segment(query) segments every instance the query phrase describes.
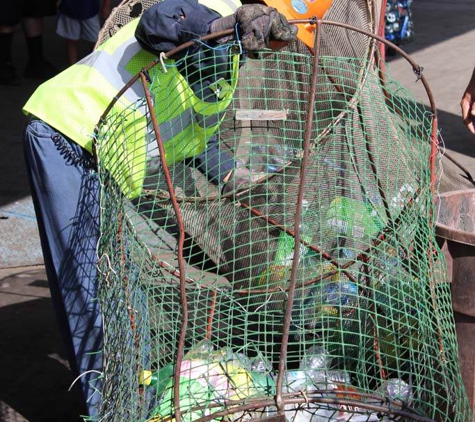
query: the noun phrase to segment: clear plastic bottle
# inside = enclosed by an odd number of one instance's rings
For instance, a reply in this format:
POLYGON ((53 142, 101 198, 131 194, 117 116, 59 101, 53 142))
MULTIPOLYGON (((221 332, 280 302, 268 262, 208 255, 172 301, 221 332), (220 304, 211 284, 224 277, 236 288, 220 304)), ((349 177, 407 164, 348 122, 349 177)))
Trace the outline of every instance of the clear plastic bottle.
POLYGON ((296 151, 292 148, 286 145, 256 144, 252 145, 251 157, 251 164, 252 168, 257 167, 257 171, 264 171, 267 173, 273 173, 278 171, 291 162, 295 155, 296 151))
POLYGON ((333 359, 329 353, 324 346, 320 345, 314 345, 306 350, 305 354, 300 363, 299 368, 303 370, 312 371, 317 371, 328 370, 332 363, 333 359))
POLYGON ((382 385, 375 391, 376 394, 388 399, 391 400, 391 404, 394 406, 399 406, 403 407, 412 405, 414 399, 414 395, 411 386, 404 381, 398 378, 390 378, 390 379, 383 381, 382 385))
POLYGON ((416 191, 412 185, 408 183, 404 183, 401 187, 397 193, 390 199, 389 204, 390 209, 394 210, 399 213, 409 202, 415 195, 416 191))
MULTIPOLYGON (((310 396, 317 394, 317 390, 325 390, 332 389, 332 386, 326 385, 332 381, 327 379, 332 358, 323 346, 316 345, 309 348, 306 352, 297 370, 288 370, 284 375, 284 392, 289 393, 302 391, 310 396)), ((335 409, 324 404, 309 403, 305 405, 290 404, 286 406, 285 411, 286 417, 289 422, 321 422, 330 420, 331 416, 335 414, 335 409)), ((345 378, 343 373, 338 375, 335 370, 334 377, 345 378)))

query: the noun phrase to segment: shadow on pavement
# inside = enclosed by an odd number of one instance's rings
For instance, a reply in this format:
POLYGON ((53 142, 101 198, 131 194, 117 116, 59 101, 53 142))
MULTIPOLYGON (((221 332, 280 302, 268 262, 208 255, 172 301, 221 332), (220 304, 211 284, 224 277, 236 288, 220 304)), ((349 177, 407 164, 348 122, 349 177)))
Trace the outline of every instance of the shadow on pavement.
POLYGON ((85 415, 85 409, 78 384, 74 384, 71 391, 67 392, 73 381, 60 339, 58 325, 55 317, 44 271, 26 271, 0 280, 1 303, 0 316, 2 331, 0 338, 1 361, 0 376, 0 421, 5 422, 77 422, 82 421, 79 415, 85 415))

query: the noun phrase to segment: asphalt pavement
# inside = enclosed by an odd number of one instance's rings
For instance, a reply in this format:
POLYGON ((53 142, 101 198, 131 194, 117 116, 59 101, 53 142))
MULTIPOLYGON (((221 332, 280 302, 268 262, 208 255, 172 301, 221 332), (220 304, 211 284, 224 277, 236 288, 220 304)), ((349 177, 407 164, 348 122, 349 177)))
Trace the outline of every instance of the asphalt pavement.
MULTIPOLYGON (((39 82, 24 79, 20 86, 8 87, 0 86, 0 111, 1 115, 0 140, 2 151, 0 155, 0 312, 0 422, 7 422, 80 421, 85 408, 68 367, 49 295, 48 285, 43 265, 34 212, 29 191, 22 153, 21 138, 25 119, 20 109, 39 82)), ((475 66, 475 2, 471 0, 414 0, 412 7, 415 33, 414 41, 402 47, 423 68, 437 106, 441 134, 448 153, 475 176, 475 139, 461 123, 459 100, 475 66)), ((406 61, 399 57, 388 58, 392 75, 411 91, 423 103, 427 103, 427 95, 406 61)), ((45 57, 61 70, 67 65, 63 42, 54 34, 54 18, 47 18, 44 37, 45 57)), ((14 37, 13 62, 21 73, 26 64, 26 48, 20 26, 14 37)))

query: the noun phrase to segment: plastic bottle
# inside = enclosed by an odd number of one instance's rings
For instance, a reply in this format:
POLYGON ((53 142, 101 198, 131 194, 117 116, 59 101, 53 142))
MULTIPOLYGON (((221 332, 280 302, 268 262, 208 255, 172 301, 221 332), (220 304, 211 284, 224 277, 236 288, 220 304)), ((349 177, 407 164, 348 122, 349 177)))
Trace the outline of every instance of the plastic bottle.
POLYGON ((299 369, 313 371, 317 371, 326 370, 330 368, 333 359, 324 346, 319 345, 315 345, 307 349, 304 356, 299 365, 299 369))
MULTIPOLYGON (((284 231, 281 231, 277 242, 277 247, 273 263, 266 269, 260 275, 257 282, 261 287, 266 285, 274 287, 277 285, 285 285, 289 277, 293 262, 295 243, 295 238, 284 231)), ((308 218, 309 202, 306 200, 302 200, 302 215, 299 228, 301 239, 310 243, 312 239, 313 232, 311 227, 306 220, 308 218)), ((308 254, 314 254, 309 249, 300 244, 299 255, 299 262, 308 254)))
MULTIPOLYGON (((333 359, 325 347, 321 345, 314 345, 307 350, 300 364, 298 371, 292 371, 286 379, 291 383, 292 389, 296 387, 301 390, 305 387, 309 397, 317 395, 320 396, 324 395, 329 398, 346 398, 356 400, 363 400, 358 393, 358 389, 351 384, 351 378, 348 372, 340 369, 330 369, 333 363, 333 359), (318 393, 319 390, 327 393, 318 393)), ((293 410, 294 415, 292 419, 296 422, 306 421, 317 422, 342 422, 346 421, 359 422, 371 422, 380 420, 378 415, 370 411, 366 411, 364 407, 330 404, 310 404, 307 409, 297 411, 293 410)), ((290 408, 288 419, 291 420, 290 415, 290 408)))
POLYGON ((313 279, 324 276, 326 278, 313 284, 308 288, 300 292, 293 304, 291 329, 293 333, 302 337, 308 334, 312 338, 316 332, 327 331, 327 335, 332 335, 337 325, 346 324, 355 319, 355 315, 359 298, 358 286, 350 280, 331 263, 325 261, 325 263, 314 265, 310 268, 310 278, 313 279), (333 275, 327 275, 333 273, 333 275))
MULTIPOLYGON (((412 185, 408 183, 404 183, 401 187, 397 193, 397 194, 393 196, 389 202, 389 206, 390 208, 399 212, 403 209, 404 206, 408 204, 410 200, 414 197, 416 191, 412 185)), ((417 201, 419 199, 416 199, 416 203, 417 201)))
POLYGON ((250 359, 250 364, 249 371, 255 386, 258 391, 268 396, 274 396, 276 391, 276 386, 272 370, 272 365, 266 360, 261 356, 255 357, 257 358, 250 359))
POLYGON ((173 365, 169 364, 157 371, 143 370, 139 375, 139 384, 148 387, 153 387, 157 390, 157 395, 161 395, 165 389, 170 380, 173 376, 173 365))
POLYGON ((310 379, 315 387, 324 390, 337 389, 337 385, 351 386, 351 380, 349 374, 345 371, 334 369, 330 369, 333 362, 333 358, 326 348, 321 345, 315 345, 307 349, 303 358, 300 363, 299 369, 305 372, 310 379))
MULTIPOLYGON (((374 397, 370 397, 365 401, 370 404, 380 405, 382 401, 385 402, 390 401, 389 406, 390 409, 398 410, 403 409, 408 406, 411 406, 414 399, 414 395, 411 387, 404 381, 398 378, 390 378, 390 379, 383 381, 381 385, 374 392, 374 396, 380 396, 381 398, 377 399, 374 397)), ((395 420, 394 415, 390 413, 386 415, 380 414, 379 422, 387 422, 395 420)))
POLYGON ((263 171, 267 173, 273 173, 278 171, 288 164, 294 157, 296 153, 294 149, 285 145, 254 144, 252 145, 251 162, 253 167, 257 167, 256 171, 263 171))
POLYGON ((253 382, 257 394, 269 396, 274 396, 276 387, 272 365, 260 352, 257 356, 250 358, 242 353, 234 353, 234 359, 238 361, 241 366, 249 372, 253 382))
POLYGON ((373 207, 372 203, 365 201, 359 201, 351 198, 339 196, 334 199, 330 204, 325 217, 327 228, 331 233, 357 239, 367 239, 376 235, 384 226, 383 216, 385 215, 382 205, 376 205, 377 209, 373 207))
POLYGON ((407 383, 402 380, 398 378, 390 378, 390 379, 383 381, 382 385, 375 391, 375 393, 391 400, 393 407, 394 405, 401 406, 410 406, 414 399, 412 388, 407 383))
MULTIPOLYGON (((349 375, 342 371, 330 371, 329 369, 333 359, 323 346, 316 345, 309 348, 306 352, 304 357, 300 363, 298 370, 288 370, 284 375, 284 385, 283 389, 285 393, 303 391, 310 396, 318 394, 318 390, 331 390, 337 388, 335 382, 346 384, 350 383, 349 375)), ((335 415, 336 411, 335 407, 331 405, 310 403, 304 405, 290 404, 285 407, 285 411, 286 417, 289 422, 328 422, 335 415)))
MULTIPOLYGON (((193 347, 184 357, 181 364, 179 382, 179 397, 180 407, 183 411, 182 422, 191 422, 223 409, 227 400, 243 400, 249 397, 266 395, 270 392, 275 393, 275 383, 268 372, 253 374, 249 361, 244 355, 234 353, 232 349, 228 347, 218 349, 214 349, 210 341, 204 340, 193 347)), ((173 414, 174 403, 173 399, 174 385, 173 373, 167 377, 167 382, 163 390, 157 405, 152 414, 153 418, 160 419, 167 417, 173 414)), ((150 379, 151 386, 154 376, 144 372, 143 384, 150 379)))

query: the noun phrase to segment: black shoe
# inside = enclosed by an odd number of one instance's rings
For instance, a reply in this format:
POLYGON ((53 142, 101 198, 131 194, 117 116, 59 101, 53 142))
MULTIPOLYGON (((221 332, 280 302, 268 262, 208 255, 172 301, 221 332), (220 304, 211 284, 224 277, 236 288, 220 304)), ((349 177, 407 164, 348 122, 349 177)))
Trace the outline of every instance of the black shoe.
POLYGON ((45 80, 49 79, 53 77, 58 73, 58 69, 48 62, 44 60, 37 62, 28 62, 24 72, 24 77, 28 79, 45 80))
POLYGON ((1 66, 0 67, 0 85, 16 86, 21 84, 16 74, 16 70, 12 65, 11 63, 7 63, 1 66))

